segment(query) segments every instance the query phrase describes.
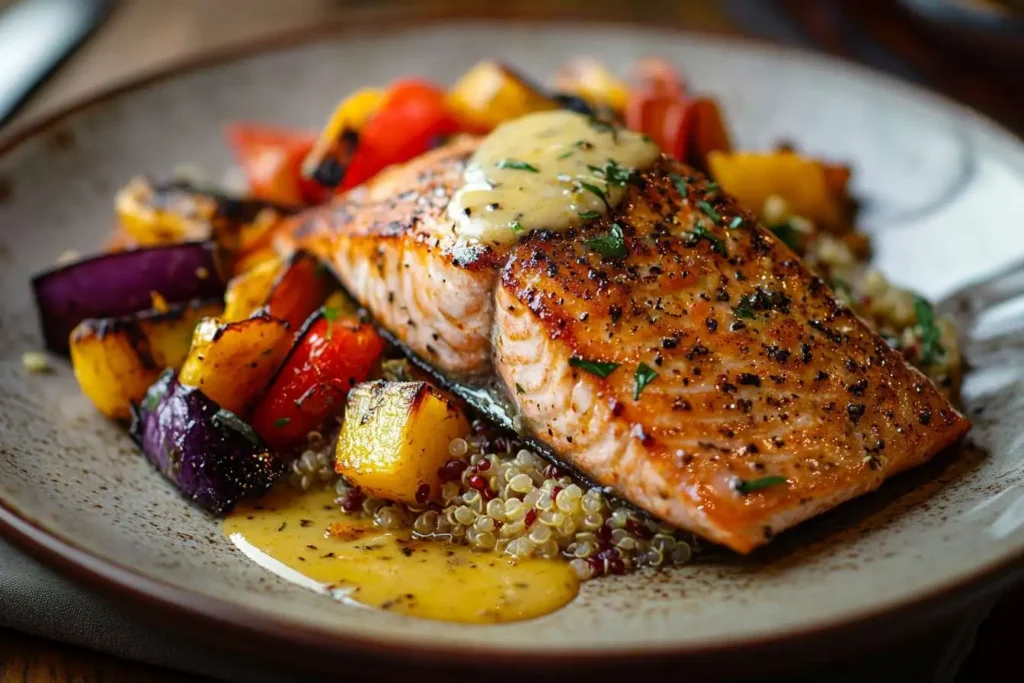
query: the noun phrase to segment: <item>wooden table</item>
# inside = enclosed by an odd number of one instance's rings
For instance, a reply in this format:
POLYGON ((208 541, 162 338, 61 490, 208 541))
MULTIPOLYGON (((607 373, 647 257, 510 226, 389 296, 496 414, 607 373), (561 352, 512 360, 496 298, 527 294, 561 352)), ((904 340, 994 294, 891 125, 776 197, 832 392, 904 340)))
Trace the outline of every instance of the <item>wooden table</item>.
MULTIPOLYGON (((348 17, 381 15, 396 11, 454 14, 470 6, 476 14, 488 15, 487 3, 452 0, 288 0, 125 0, 102 28, 68 61, 15 118, 12 129, 127 77, 160 67, 199 52, 236 45, 274 33, 343 20, 348 17)), ((865 32, 875 40, 872 55, 880 44, 924 81, 984 110, 1018 130, 1024 130, 1024 112, 1019 88, 1009 95, 997 78, 986 80, 972 63, 960 57, 943 62, 943 50, 928 47, 930 38, 898 22, 906 18, 880 14, 879 2, 780 0, 774 5, 791 17, 806 41, 828 52, 854 58, 865 55, 865 32), (842 30, 853 21, 863 30, 858 34, 842 30)), ((0 683, 45 683, 61 681, 117 683, 131 681, 150 683, 201 679, 115 659, 111 657, 7 631, 0 631, 0 683)), ((583 11, 590 16, 649 22, 723 34, 748 33, 731 11, 739 2, 683 2, 679 1, 627 2, 620 0, 502 0, 496 12, 543 17, 583 11)), ((965 675, 985 677, 1012 663, 1017 617, 1024 605, 1023 590, 1001 602, 982 629, 974 652, 964 667, 965 675)), ((14 0, 0 0, 1 9, 14 0)))

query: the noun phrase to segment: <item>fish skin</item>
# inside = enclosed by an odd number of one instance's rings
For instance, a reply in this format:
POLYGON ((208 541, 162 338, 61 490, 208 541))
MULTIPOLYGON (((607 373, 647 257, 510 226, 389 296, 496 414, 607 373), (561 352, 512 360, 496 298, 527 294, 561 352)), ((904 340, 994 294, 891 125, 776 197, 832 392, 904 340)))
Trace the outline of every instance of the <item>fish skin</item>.
POLYGON ((292 238, 329 256, 343 282, 382 325, 440 373, 457 381, 500 377, 528 432, 576 469, 664 521, 746 554, 781 531, 872 489, 897 472, 919 465, 962 438, 971 426, 926 379, 848 309, 782 242, 691 168, 666 157, 633 178, 624 201, 607 217, 566 233, 534 232, 509 247, 467 248, 459 244, 444 210, 477 141, 466 138, 388 172, 329 207, 307 215, 292 238), (614 222, 623 229, 628 256, 611 259, 587 247, 587 241, 606 235, 614 222), (574 365, 572 358, 619 364, 605 379, 574 365), (641 362, 658 374, 636 397, 636 370, 641 362), (786 479, 746 494, 738 488, 768 476, 786 479), (738 215, 741 227, 727 227, 738 215))

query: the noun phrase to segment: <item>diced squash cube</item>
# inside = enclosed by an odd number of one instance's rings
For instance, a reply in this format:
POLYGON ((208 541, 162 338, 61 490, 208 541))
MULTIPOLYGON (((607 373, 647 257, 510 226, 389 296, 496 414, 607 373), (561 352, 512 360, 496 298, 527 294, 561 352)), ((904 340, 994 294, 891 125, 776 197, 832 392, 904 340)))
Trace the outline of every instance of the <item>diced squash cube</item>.
POLYGON ((130 418, 130 406, 141 401, 150 386, 166 368, 180 368, 188 353, 193 331, 199 321, 205 317, 219 314, 223 308, 219 302, 191 302, 172 306, 163 311, 150 310, 118 318, 85 320, 74 329, 70 337, 70 354, 74 371, 83 392, 103 414, 115 419, 130 418))
POLYGON ((473 67, 452 87, 447 96, 448 107, 468 126, 483 131, 488 131, 502 123, 528 114, 557 108, 558 104, 507 67, 495 62, 483 61, 473 67))
POLYGON ((245 319, 266 303, 275 281, 279 276, 284 266, 279 258, 271 258, 236 276, 229 281, 225 295, 225 308, 223 319, 227 322, 235 322, 245 319))
POLYGON ((344 422, 337 446, 335 470, 369 495, 411 504, 437 498, 441 485, 438 470, 449 457, 450 440, 469 434, 470 425, 462 409, 425 382, 397 382, 375 381, 357 385, 349 394, 344 422))
POLYGON ((769 153, 712 151, 708 156, 709 172, 725 191, 735 196, 743 207, 759 215, 768 197, 776 194, 784 199, 792 214, 804 217, 826 229, 837 229, 843 225, 843 209, 841 199, 832 192, 826 166, 820 162, 789 151, 778 151, 769 153))
POLYGON ((259 314, 243 321, 226 323, 219 318, 207 318, 201 321, 195 329, 191 348, 179 374, 179 382, 183 385, 198 388, 224 409, 245 417, 259 398, 291 349, 294 336, 290 326, 285 322, 265 314, 259 314))

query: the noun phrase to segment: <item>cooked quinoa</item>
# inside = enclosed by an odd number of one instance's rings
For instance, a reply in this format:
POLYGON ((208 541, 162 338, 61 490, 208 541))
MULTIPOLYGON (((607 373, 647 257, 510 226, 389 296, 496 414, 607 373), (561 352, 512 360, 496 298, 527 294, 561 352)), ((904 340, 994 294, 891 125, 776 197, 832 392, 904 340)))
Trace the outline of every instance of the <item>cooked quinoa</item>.
POLYGON ((566 558, 582 580, 612 574, 621 574, 636 568, 681 564, 690 560, 695 538, 656 521, 607 495, 603 489, 583 485, 572 476, 528 450, 514 437, 496 434, 482 421, 475 422, 472 436, 454 439, 449 446, 450 458, 443 464, 441 501, 420 505, 406 505, 364 495, 330 470, 332 450, 319 434, 311 438, 310 446, 293 464, 291 483, 304 490, 333 479, 337 495, 336 501, 343 513, 368 518, 381 529, 411 528, 416 537, 469 546, 480 551, 496 551, 517 558, 566 558))

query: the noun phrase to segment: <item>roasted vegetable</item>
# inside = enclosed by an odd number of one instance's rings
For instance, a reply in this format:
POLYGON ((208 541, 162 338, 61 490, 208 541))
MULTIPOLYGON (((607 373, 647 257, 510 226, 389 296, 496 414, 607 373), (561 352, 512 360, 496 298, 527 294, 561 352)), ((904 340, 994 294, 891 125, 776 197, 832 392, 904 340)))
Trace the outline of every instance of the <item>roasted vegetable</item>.
POLYGON ((226 288, 216 245, 210 242, 193 242, 105 254, 77 262, 37 275, 32 282, 46 347, 54 352, 65 354, 69 351, 68 335, 84 319, 117 317, 150 308, 153 292, 161 295, 167 302, 175 303, 198 299, 220 298, 226 288))
POLYGON ((293 330, 298 330, 311 314, 324 304, 329 295, 340 288, 337 279, 315 255, 301 249, 292 253, 287 262, 283 263, 278 259, 265 261, 249 271, 233 278, 229 283, 225 298, 227 306, 224 317, 226 321, 231 322, 247 318, 258 309, 289 323, 293 330))
POLYGON ((269 235, 282 220, 296 211, 295 206, 274 203, 257 199, 231 197, 218 192, 198 188, 188 183, 179 181, 153 185, 143 178, 135 178, 119 192, 115 200, 115 207, 123 233, 137 244, 144 246, 213 239, 230 252, 246 252, 269 244, 269 235))
POLYGON ((452 439, 466 435, 471 427, 461 408, 428 384, 421 382, 394 382, 376 381, 358 385, 350 392, 344 422, 337 446, 335 469, 369 495, 411 504, 422 504, 439 496, 441 484, 439 469, 449 457, 448 445, 452 439))
POLYGON ((555 86, 560 91, 575 94, 595 106, 608 108, 620 114, 625 111, 630 90, 625 82, 617 78, 598 60, 586 56, 571 61, 562 66, 555 75, 555 86))
POLYGON ((648 136, 664 153, 677 159, 685 161, 691 125, 688 119, 694 113, 689 108, 689 101, 685 94, 668 94, 662 90, 673 91, 666 84, 657 89, 631 90, 626 106, 626 127, 648 136))
POLYGON ((298 330, 305 322, 326 300, 331 293, 339 289, 339 283, 331 271, 315 255, 303 250, 297 250, 292 254, 284 268, 273 284, 267 299, 265 309, 271 316, 288 322, 293 330, 298 330))
POLYGON ((685 157, 681 159, 701 170, 707 172, 709 155, 713 152, 731 152, 731 140, 719 107, 716 101, 710 98, 697 98, 689 103, 685 119, 688 128, 683 132, 686 136, 685 157))
POLYGON ((305 158, 302 165, 303 177, 310 179, 329 191, 334 189, 342 182, 345 171, 351 161, 359 141, 359 133, 368 121, 379 109, 387 94, 383 90, 367 88, 356 92, 348 97, 338 105, 311 151, 305 158))
POLYGON ((482 61, 467 71, 447 94, 447 105, 467 128, 483 132, 490 130, 505 121, 515 119, 530 113, 558 108, 558 103, 542 91, 528 82, 507 66, 492 61, 482 61))
POLYGON ((244 169, 252 196, 261 199, 284 204, 314 204, 324 200, 327 196, 319 185, 302 177, 301 172, 302 163, 313 147, 316 137, 311 133, 251 123, 234 123, 227 128, 227 137, 240 166, 244 169))
POLYGON ((437 140, 460 130, 460 125, 447 106, 444 92, 429 83, 408 78, 392 84, 378 110, 366 123, 359 136, 359 140, 350 164, 345 170, 340 189, 346 189, 359 185, 390 165, 410 160, 428 150, 437 140))
MULTIPOLYGON (((791 214, 803 217, 827 229, 836 230, 844 224, 843 200, 830 189, 830 176, 826 166, 820 162, 789 151, 782 150, 768 153, 746 152, 726 153, 713 151, 709 156, 709 166, 712 177, 729 193, 735 196, 744 207, 760 215, 769 196, 776 195, 785 200, 791 214)), ((831 178, 832 184, 838 184, 839 178, 831 178)))
POLYGON ((254 428, 267 443, 276 448, 285 448, 304 443, 309 432, 318 429, 328 418, 342 413, 349 390, 367 377, 384 348, 383 340, 371 326, 352 319, 338 319, 338 309, 324 309, 311 317, 298 336, 296 344, 254 412, 251 421, 254 428))
POLYGON ((245 319, 258 309, 265 305, 276 280, 284 269, 284 263, 277 257, 263 261, 252 268, 232 278, 228 283, 225 295, 225 308, 223 319, 227 322, 234 322, 245 319))
POLYGON ((180 369, 188 353, 195 325, 204 317, 218 315, 223 308, 219 301, 195 301, 171 306, 165 311, 149 310, 116 318, 84 320, 75 328, 70 337, 70 354, 74 372, 83 392, 103 414, 116 419, 129 419, 132 405, 139 402, 152 384, 166 368, 180 369))
POLYGON ((184 386, 177 381, 173 370, 167 370, 149 389, 136 413, 131 433, 151 463, 185 495, 210 512, 220 514, 227 511, 243 498, 261 496, 285 471, 284 464, 270 453, 253 430, 241 418, 219 406, 200 390, 184 386))
POLYGON ((215 318, 208 318, 201 321, 195 330, 190 351, 180 371, 179 380, 183 385, 198 388, 222 407, 234 413, 245 415, 253 406, 288 353, 292 345, 293 335, 288 323, 265 314, 260 314, 242 321, 227 323, 215 318))

